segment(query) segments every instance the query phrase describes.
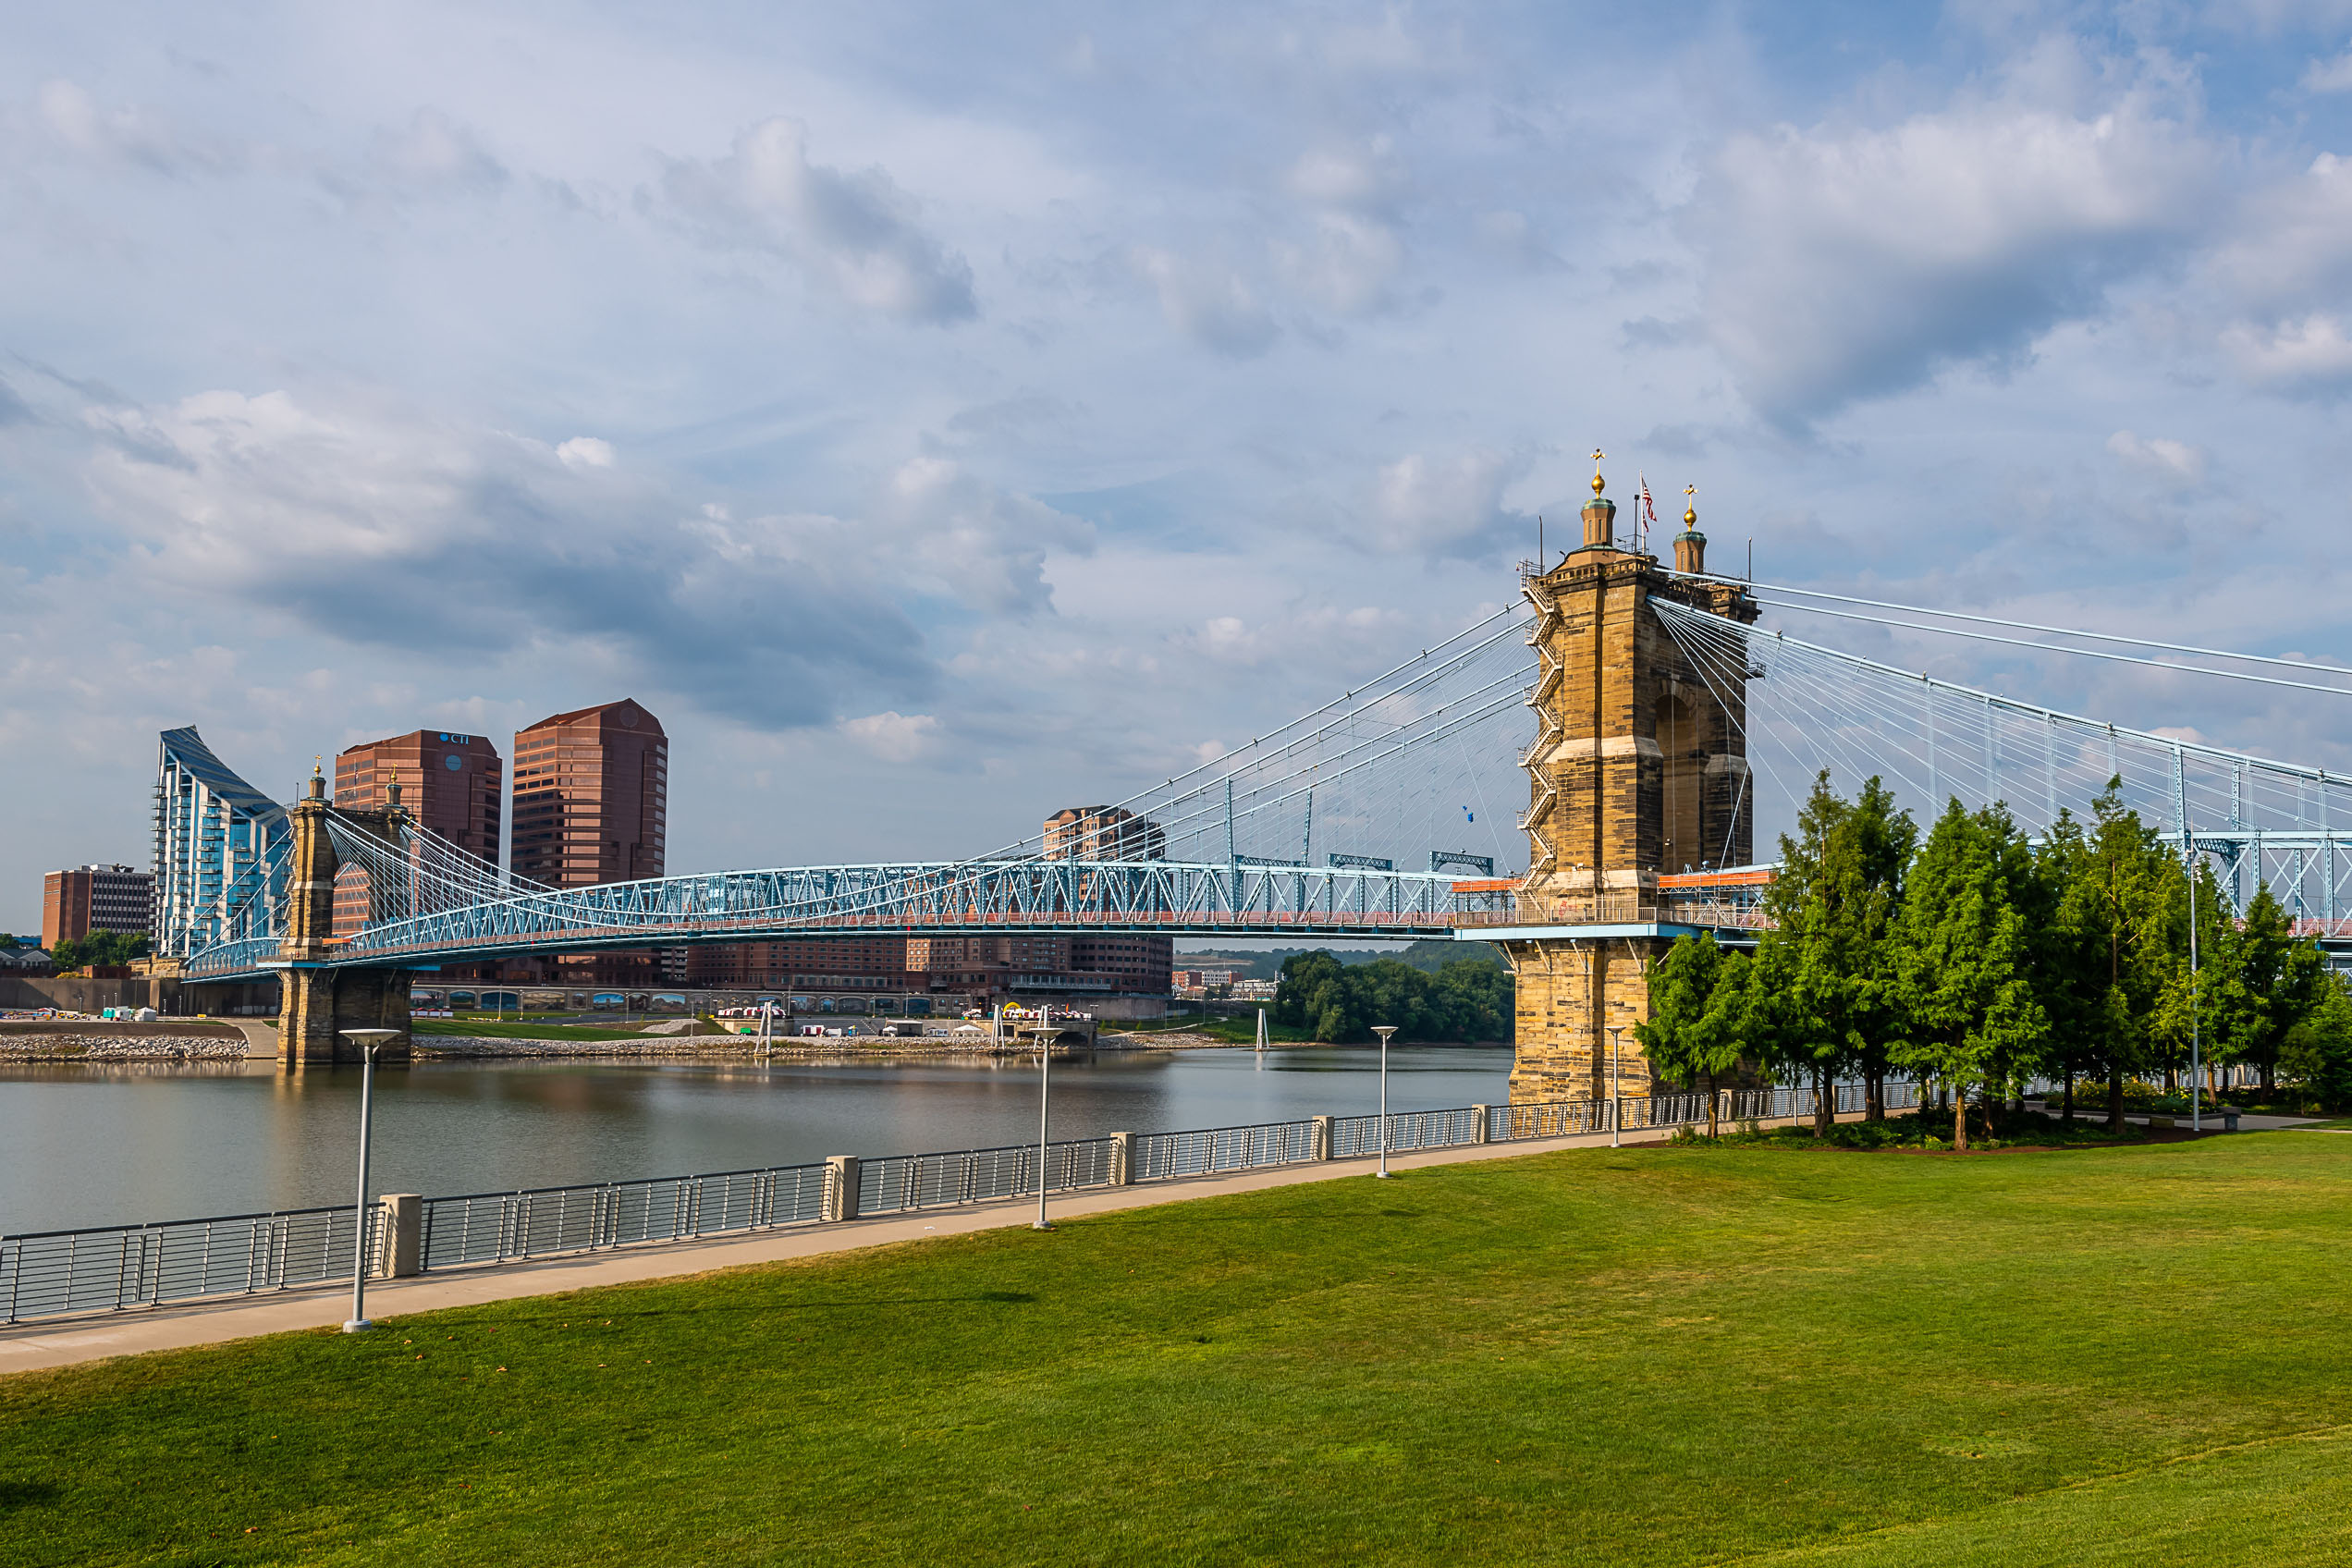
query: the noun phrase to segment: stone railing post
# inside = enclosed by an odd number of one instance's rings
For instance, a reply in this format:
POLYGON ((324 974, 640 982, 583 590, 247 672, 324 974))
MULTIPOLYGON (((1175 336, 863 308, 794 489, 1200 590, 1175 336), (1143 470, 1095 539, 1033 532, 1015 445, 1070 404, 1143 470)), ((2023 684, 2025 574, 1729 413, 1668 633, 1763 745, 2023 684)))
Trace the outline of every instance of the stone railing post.
POLYGON ((1312 1118, 1311 1147, 1310 1159, 1317 1161, 1327 1161, 1332 1158, 1332 1118, 1329 1115, 1318 1115, 1312 1118))
POLYGON ((1114 1185, 1128 1185, 1133 1183, 1133 1134, 1130 1132, 1118 1132, 1111 1134, 1110 1165, 1109 1182, 1114 1185))
POLYGON ((410 1277, 423 1272, 423 1195, 416 1194, 386 1194, 378 1198, 381 1210, 379 1249, 376 1272, 382 1277, 410 1277))
POLYGON ((1474 1145, 1484 1145, 1491 1142, 1491 1108, 1484 1103, 1471 1107, 1475 1114, 1475 1122, 1472 1141, 1474 1145))
POLYGON ((827 1156, 825 1187, 820 1217, 823 1221, 835 1222, 858 1219, 860 1172, 860 1158, 852 1155, 827 1156))

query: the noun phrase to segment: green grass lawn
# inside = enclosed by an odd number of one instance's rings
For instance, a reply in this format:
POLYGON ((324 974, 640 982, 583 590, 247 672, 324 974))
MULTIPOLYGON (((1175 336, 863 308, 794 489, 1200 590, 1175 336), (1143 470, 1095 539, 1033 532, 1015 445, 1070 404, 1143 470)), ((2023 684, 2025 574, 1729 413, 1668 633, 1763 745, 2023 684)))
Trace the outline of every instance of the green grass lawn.
MULTIPOLYGON (((1256 1037, 1256 1020, 1254 1012, 1245 1016, 1192 1015, 1129 1023, 1105 1023, 1105 1032, 1117 1031, 1141 1035, 1160 1034, 1197 1034, 1241 1045, 1254 1044, 1256 1037)), ((1307 1027, 1279 1024, 1268 1018, 1268 1040, 1284 1043, 1314 1043, 1315 1032, 1307 1027)))
POLYGON ((2337 1564, 2352 1560, 2351 1138, 2283 1133, 2112 1149, 1955 1157, 1718 1148, 1583 1151, 1285 1188, 816 1260, 397 1319, 360 1339, 323 1332, 0 1379, 0 1563, 347 1564, 1404 1563, 2337 1564))
MULTIPOLYGON (((647 1035, 643 1025, 619 1026, 570 1025, 551 1023, 508 1022, 487 1017, 479 1019, 412 1019, 409 1023, 413 1037, 452 1036, 487 1038, 602 1041, 627 1039, 660 1040, 667 1036, 647 1035)), ((707 1023, 703 1032, 716 1037, 722 1033, 707 1023)))

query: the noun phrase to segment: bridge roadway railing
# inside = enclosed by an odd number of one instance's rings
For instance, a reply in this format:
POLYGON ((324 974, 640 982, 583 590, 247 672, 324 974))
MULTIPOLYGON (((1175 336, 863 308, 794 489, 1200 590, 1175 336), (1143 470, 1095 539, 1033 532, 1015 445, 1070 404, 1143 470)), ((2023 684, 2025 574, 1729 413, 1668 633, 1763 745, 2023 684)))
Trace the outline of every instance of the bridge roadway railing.
MULTIPOLYGON (((414 1271, 428 1272, 1034 1196, 1038 1191, 1038 1147, 1030 1145, 424 1199, 414 1237, 414 1271)), ((347 1206, 0 1237, 0 1324, 282 1291, 349 1280, 353 1260, 353 1207, 347 1206)), ((1382 1146, 1382 1118, 1365 1114, 1152 1133, 1122 1133, 1048 1144, 1044 1167, 1049 1194, 1374 1156, 1382 1146)), ((1387 1146, 1393 1153, 1544 1139, 1610 1131, 1684 1127, 1708 1121, 1708 1095, 1678 1095, 1392 1112, 1386 1120, 1387 1146)), ((1800 1119, 1816 1114, 1817 1092, 1802 1087, 1722 1092, 1716 1109, 1719 1121, 1800 1119)), ((381 1204, 369 1210, 371 1278, 392 1274, 402 1253, 381 1204)), ((1887 1108, 1903 1110, 1918 1103, 1913 1084, 1887 1084, 1887 1108)), ((1859 1084, 1835 1087, 1839 1114, 1864 1109, 1859 1084)))

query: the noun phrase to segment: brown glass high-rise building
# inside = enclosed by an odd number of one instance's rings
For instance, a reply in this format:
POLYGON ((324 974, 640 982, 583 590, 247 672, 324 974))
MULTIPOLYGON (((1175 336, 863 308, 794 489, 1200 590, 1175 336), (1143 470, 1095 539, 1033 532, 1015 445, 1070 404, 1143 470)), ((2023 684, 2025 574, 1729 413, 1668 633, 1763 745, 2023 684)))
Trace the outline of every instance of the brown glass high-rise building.
POLYGON ((559 888, 659 877, 665 873, 668 737, 657 718, 631 699, 551 716, 515 735, 511 865, 517 876, 559 888))
MULTIPOLYGON (((432 729, 420 730, 348 748, 337 755, 334 775, 334 803, 353 810, 383 810, 389 804, 391 784, 399 781, 402 806, 419 826, 478 859, 494 871, 498 866, 505 764, 487 737, 432 729)), ((369 894, 364 874, 349 869, 337 878, 333 932, 340 937, 355 930, 367 919, 369 894)))

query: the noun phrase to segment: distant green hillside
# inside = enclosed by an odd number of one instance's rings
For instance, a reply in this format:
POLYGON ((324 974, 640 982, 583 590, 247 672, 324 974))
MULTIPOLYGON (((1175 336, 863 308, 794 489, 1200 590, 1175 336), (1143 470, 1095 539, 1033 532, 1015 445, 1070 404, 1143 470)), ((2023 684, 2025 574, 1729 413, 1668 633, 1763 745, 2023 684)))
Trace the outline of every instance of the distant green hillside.
MULTIPOLYGON (((1386 958, 1433 974, 1448 962, 1481 957, 1505 968, 1500 949, 1485 941, 1420 940, 1401 947, 1356 950, 1332 950, 1332 955, 1344 964, 1356 965, 1386 958)), ((1176 961, 1179 967, 1235 967, 1239 978, 1278 980, 1284 961, 1296 955, 1326 949, 1308 948, 1269 948, 1243 951, 1178 952, 1176 961)))

